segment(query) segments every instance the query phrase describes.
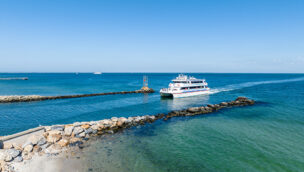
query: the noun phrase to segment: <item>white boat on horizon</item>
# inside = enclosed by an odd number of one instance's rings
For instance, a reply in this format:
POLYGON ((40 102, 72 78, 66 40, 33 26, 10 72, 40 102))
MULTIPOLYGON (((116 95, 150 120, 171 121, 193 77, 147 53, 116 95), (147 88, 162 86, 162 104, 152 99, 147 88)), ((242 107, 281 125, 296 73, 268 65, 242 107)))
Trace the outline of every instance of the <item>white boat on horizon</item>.
POLYGON ((195 77, 191 77, 186 75, 180 74, 180 75, 171 81, 174 82, 169 84, 169 88, 164 88, 160 90, 160 93, 162 97, 173 97, 175 98, 193 96, 198 95, 209 94, 210 92, 210 88, 208 87, 208 83, 204 80, 206 79, 196 79, 195 77))
POLYGON ((98 75, 102 74, 102 72, 95 72, 92 74, 98 75))

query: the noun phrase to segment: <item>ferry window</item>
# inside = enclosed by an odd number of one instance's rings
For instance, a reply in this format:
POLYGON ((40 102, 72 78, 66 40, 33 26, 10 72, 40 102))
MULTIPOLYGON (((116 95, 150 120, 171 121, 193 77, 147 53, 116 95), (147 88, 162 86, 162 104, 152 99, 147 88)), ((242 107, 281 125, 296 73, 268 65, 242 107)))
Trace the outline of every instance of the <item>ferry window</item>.
POLYGON ((172 81, 175 83, 189 83, 186 81, 172 81))
POLYGON ((191 81, 191 83, 204 83, 201 81, 191 81))

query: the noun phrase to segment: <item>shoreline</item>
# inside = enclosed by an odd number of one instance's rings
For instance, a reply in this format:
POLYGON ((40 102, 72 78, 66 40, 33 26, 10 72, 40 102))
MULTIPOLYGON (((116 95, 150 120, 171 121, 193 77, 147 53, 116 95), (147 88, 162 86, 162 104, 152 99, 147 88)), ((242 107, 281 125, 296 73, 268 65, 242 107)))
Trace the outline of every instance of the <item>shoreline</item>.
POLYGON ((172 111, 167 114, 162 113, 155 115, 150 115, 130 117, 127 118, 123 117, 118 118, 114 117, 107 119, 97 121, 85 122, 76 122, 72 124, 45 126, 36 131, 30 132, 32 129, 11 135, 0 137, 1 140, 0 145, 0 171, 6 171, 13 172, 17 169, 22 168, 22 165, 34 159, 41 159, 41 157, 49 157, 62 155, 62 153, 77 149, 81 149, 81 146, 92 137, 94 137, 106 134, 113 134, 126 128, 130 128, 136 126, 154 122, 161 119, 165 121, 175 117, 182 117, 209 114, 224 108, 227 108, 252 105, 256 102, 245 97, 238 97, 236 100, 228 102, 223 102, 219 104, 209 104, 205 106, 196 107, 192 107, 184 110, 172 111), (19 138, 18 142, 15 141, 19 138))

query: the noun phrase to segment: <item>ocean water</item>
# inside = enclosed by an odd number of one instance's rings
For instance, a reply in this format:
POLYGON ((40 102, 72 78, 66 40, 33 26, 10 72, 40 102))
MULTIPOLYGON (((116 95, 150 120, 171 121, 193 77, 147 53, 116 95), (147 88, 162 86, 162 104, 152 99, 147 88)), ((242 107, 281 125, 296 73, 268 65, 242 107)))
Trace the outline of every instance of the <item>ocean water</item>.
POLYGON ((29 77, 29 81, 0 81, 0 95, 58 95, 136 90, 142 86, 142 76, 147 75, 149 79, 149 86, 157 91, 156 93, 148 94, 113 95, 94 97, 22 103, 0 104, 0 135, 10 134, 41 125, 61 124, 82 121, 100 120, 114 116, 129 116, 153 114, 213 103, 232 100, 239 96, 246 96, 257 101, 257 104, 253 106, 227 109, 209 115, 193 117, 181 117, 129 129, 111 136, 100 137, 93 140, 81 155, 83 166, 83 171, 220 171, 304 171, 304 74, 202 74, 196 73, 190 74, 198 78, 205 78, 213 92, 209 95, 175 99, 161 99, 158 92, 160 88, 167 87, 170 80, 178 75, 173 73, 168 74, 137 74, 106 73, 101 75, 85 74, 46 74, 32 73, 30 74, 0 74, 0 77, 29 77))

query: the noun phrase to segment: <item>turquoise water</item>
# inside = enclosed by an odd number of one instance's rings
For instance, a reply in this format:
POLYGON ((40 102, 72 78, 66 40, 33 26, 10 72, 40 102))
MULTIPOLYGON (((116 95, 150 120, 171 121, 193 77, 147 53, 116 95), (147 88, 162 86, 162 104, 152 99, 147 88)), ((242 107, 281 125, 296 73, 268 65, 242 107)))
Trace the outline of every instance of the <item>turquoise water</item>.
MULTIPOLYGON (((247 96, 259 102, 254 106, 222 110, 212 115, 187 118, 175 118, 165 122, 161 121, 145 126, 130 129, 120 133, 95 140, 82 155, 84 171, 90 170, 95 171, 153 171, 304 171, 304 75, 298 74, 190 74, 196 77, 206 79, 214 93, 207 96, 201 96, 177 99, 160 99, 158 92, 152 94, 114 95, 76 99, 54 100, 39 102, 4 104, 0 104, 0 135, 10 134, 40 125, 46 125, 79 121, 99 120, 113 116, 129 116, 151 114, 189 107, 232 100, 239 96, 247 96)), ((88 93, 128 90, 135 90, 142 86, 142 74, 106 74, 101 75, 83 74, 0 74, 0 77, 13 77, 20 76, 29 77, 29 81, 0 81, 0 95, 28 95, 32 94, 47 95, 54 95, 88 93)), ((178 74, 145 74, 149 76, 150 86, 156 90, 167 86, 170 79, 174 78, 178 74)))

